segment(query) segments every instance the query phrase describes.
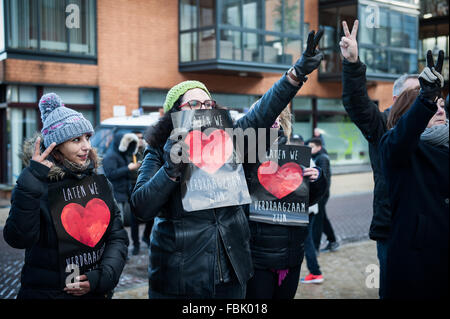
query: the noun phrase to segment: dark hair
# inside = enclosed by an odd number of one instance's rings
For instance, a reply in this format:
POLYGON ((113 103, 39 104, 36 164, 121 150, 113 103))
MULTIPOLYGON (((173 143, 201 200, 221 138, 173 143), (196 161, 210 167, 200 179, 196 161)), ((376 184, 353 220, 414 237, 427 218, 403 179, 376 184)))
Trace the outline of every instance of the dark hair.
POLYGON ((184 95, 183 95, 178 98, 178 100, 174 103, 173 107, 160 118, 157 123, 148 127, 144 135, 144 139, 150 146, 155 148, 158 147, 163 147, 170 135, 173 129, 173 126, 171 117, 171 113, 178 111, 181 104, 182 99, 184 95))
POLYGON ((418 87, 407 89, 400 94, 390 110, 387 120, 387 128, 390 129, 394 127, 397 123, 400 118, 407 112, 412 105, 419 94, 420 87, 418 87))
POLYGON ((318 146, 322 147, 323 145, 322 140, 320 138, 314 137, 310 139, 309 138, 308 144, 312 143, 316 145, 317 146, 318 146))

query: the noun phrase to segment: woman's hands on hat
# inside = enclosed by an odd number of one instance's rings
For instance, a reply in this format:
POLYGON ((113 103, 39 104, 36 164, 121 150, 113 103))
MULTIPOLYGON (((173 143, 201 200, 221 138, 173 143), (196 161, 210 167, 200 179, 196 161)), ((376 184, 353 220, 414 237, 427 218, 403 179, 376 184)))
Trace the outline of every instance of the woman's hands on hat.
POLYGON ((46 159, 50 154, 53 150, 57 143, 53 142, 41 155, 40 148, 40 142, 41 140, 39 136, 36 140, 35 145, 35 149, 34 153, 32 157, 32 160, 37 162, 50 168, 54 166, 54 163, 46 159))

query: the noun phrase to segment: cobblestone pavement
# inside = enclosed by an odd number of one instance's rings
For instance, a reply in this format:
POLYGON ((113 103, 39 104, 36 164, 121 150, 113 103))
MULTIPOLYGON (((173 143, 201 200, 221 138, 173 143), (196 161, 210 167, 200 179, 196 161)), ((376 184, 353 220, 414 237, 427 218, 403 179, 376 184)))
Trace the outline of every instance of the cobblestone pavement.
MULTIPOLYGON (((336 176, 340 179, 338 185, 335 183, 331 191, 332 196, 327 204, 327 214, 333 226, 337 238, 341 243, 341 248, 338 252, 322 254, 319 257, 319 263, 326 279, 322 285, 302 286, 297 292, 296 298, 378 298, 376 289, 365 289, 362 282, 366 275, 364 273, 366 265, 377 264, 375 243, 368 240, 368 232, 372 215, 372 200, 371 185, 370 174, 366 174, 356 184, 352 176, 336 176), (358 190, 366 192, 347 194, 358 190)), ((147 277, 148 257, 148 252, 146 244, 142 242, 140 254, 132 257, 130 250, 130 258, 125 267, 116 290, 114 298, 147 298, 148 281, 147 277)), ((24 258, 24 251, 11 248, 4 241, 2 233, 0 239, 0 299, 12 299, 16 297, 19 286, 20 274, 24 258)), ((0 207, 0 232, 2 232, 4 223, 9 209, 0 207)), ((302 276, 306 275, 306 266, 303 262, 302 269, 302 276)), ((143 224, 139 230, 143 231, 143 224)))

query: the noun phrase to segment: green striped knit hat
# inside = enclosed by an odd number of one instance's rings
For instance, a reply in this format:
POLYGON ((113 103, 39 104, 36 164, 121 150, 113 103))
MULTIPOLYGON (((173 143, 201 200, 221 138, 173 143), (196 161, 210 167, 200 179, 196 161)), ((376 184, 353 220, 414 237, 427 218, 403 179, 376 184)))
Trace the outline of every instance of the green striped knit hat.
POLYGON ((211 99, 211 95, 204 84, 198 81, 192 80, 188 81, 185 81, 178 84, 171 88, 168 92, 163 106, 164 110, 164 112, 168 112, 173 106, 176 101, 190 89, 199 88, 206 92, 211 99))

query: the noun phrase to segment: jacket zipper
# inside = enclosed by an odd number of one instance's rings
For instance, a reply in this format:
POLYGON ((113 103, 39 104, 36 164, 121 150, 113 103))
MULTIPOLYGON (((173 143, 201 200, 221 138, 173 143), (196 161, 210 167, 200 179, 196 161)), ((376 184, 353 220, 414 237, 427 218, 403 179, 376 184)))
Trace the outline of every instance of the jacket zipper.
MULTIPOLYGON (((222 283, 224 281, 221 267, 220 250, 219 244, 220 236, 220 232, 217 228, 216 237, 216 241, 217 255, 217 259, 219 275, 219 281, 222 283)), ((215 220, 217 226, 217 220, 216 216, 215 209, 213 209, 215 220)))

